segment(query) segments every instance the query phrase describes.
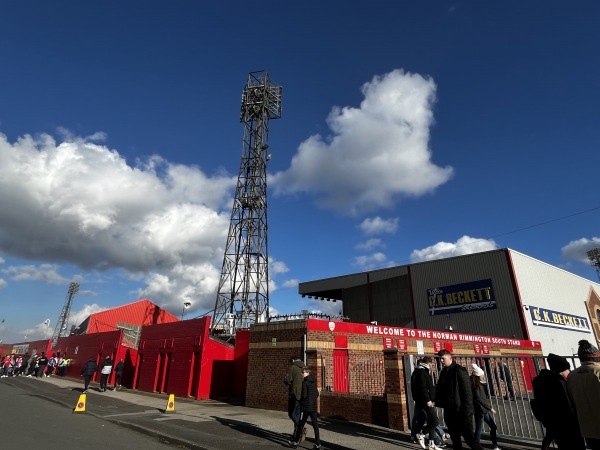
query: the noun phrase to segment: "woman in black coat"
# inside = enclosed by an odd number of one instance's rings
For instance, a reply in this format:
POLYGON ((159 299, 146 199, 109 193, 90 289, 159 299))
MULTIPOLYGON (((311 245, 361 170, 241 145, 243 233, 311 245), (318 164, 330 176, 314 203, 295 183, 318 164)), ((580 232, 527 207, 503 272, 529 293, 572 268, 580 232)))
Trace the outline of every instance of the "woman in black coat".
POLYGON ((473 372, 470 378, 472 387, 475 423, 475 440, 479 443, 480 441, 484 420, 490 429, 490 437, 494 450, 499 450, 497 443, 497 437, 496 433, 497 429, 493 416, 496 412, 491 405, 485 389, 481 382, 481 378, 484 374, 483 370, 475 364, 472 364, 473 372))
POLYGON ((294 440, 289 442, 290 447, 297 448, 300 441, 303 440, 306 434, 306 428, 304 427, 309 417, 310 417, 315 436, 315 442, 313 450, 319 450, 321 449, 317 415, 317 400, 319 393, 317 388, 316 377, 310 373, 310 369, 306 368, 303 371, 303 378, 301 400, 302 416, 300 423, 296 430, 294 440))

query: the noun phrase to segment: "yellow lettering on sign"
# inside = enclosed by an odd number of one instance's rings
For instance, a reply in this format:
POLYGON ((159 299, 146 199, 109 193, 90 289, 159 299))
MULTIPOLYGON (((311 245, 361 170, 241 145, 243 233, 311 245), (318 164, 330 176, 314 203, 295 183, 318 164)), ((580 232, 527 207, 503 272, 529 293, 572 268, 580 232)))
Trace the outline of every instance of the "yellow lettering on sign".
POLYGON ((535 308, 534 310, 533 308, 533 314, 535 319, 537 320, 541 320, 541 317, 539 313, 539 308, 535 308))
POLYGON ((547 322, 550 322, 551 320, 549 316, 548 311, 543 311, 543 320, 547 322))

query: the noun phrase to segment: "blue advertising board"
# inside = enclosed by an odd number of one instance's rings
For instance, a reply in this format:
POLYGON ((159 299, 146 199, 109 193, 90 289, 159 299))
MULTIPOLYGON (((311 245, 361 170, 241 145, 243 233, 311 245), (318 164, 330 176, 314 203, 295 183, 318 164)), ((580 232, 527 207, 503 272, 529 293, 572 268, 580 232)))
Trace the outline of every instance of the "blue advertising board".
POLYGON ((496 301, 491 279, 485 279, 472 282, 441 287, 427 289, 427 293, 429 304, 429 312, 431 316, 435 315, 496 309, 496 301))
POLYGON ((533 324, 537 326, 541 326, 587 333, 591 331, 589 321, 587 318, 566 313, 546 309, 534 306, 529 306, 533 324))

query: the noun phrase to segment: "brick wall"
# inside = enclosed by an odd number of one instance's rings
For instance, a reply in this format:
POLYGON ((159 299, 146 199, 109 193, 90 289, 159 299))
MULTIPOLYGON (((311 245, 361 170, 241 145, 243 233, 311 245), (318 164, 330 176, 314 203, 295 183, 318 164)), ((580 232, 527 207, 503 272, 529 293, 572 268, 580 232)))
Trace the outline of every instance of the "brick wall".
POLYGON ((344 394, 332 392, 322 391, 320 395, 320 413, 322 416, 354 421, 357 422, 373 424, 386 427, 389 427, 388 414, 388 405, 386 399, 382 396, 375 396, 355 394, 344 394))
POLYGON ((307 332, 305 320, 257 324, 252 327, 251 332, 248 359, 248 370, 246 392, 246 406, 287 411, 288 388, 283 382, 289 366, 289 358, 293 356, 304 359, 304 340, 307 332))

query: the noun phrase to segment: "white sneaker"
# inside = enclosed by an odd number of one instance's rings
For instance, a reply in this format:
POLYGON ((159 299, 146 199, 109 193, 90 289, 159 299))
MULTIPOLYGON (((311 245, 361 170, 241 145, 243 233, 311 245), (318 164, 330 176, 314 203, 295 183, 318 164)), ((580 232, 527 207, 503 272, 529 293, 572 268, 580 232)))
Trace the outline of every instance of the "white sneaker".
POLYGON ((435 446, 435 442, 430 440, 429 443, 429 447, 428 445, 429 450, 442 450, 441 448, 436 445, 435 446))
POLYGON ((497 446, 496 446, 491 450, 502 450, 497 446))
POLYGON ((423 434, 417 433, 416 436, 417 443, 421 446, 422 449, 426 449, 425 442, 425 437, 423 434))

